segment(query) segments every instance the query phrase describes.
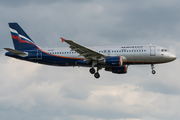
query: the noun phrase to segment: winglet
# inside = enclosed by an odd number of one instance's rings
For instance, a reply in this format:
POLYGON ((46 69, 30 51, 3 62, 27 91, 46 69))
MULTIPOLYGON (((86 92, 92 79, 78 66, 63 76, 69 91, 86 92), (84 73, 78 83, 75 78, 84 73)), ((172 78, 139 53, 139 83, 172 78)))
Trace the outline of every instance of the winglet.
POLYGON ((63 43, 66 39, 65 39, 61 37, 60 37, 62 40, 63 43))

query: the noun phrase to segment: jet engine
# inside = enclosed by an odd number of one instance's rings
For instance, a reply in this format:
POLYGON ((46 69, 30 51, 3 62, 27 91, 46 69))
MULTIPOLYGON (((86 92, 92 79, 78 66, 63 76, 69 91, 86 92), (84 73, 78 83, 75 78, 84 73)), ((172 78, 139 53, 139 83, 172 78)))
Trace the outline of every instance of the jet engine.
POLYGON ((122 56, 113 56, 109 57, 105 57, 104 59, 98 61, 99 64, 103 64, 109 66, 122 66, 123 64, 122 56))
POLYGON ((123 74, 127 73, 128 66, 127 65, 123 65, 119 67, 107 67, 106 66, 105 71, 109 71, 113 73, 119 74, 123 74))

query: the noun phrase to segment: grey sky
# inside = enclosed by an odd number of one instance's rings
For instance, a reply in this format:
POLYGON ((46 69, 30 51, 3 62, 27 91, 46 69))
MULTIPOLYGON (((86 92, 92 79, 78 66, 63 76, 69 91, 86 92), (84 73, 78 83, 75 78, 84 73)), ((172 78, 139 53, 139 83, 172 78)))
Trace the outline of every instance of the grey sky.
POLYGON ((111 45, 138 44, 154 44, 163 46, 169 49, 179 57, 180 35, 180 1, 176 0, 150 0, 146 1, 140 0, 86 0, 59 0, 53 0, 49 1, 45 0, 33 0, 29 1, 19 0, 10 0, 8 1, 0 0, 0 13, 1 17, 0 28, 0 48, 0 74, 0 120, 9 120, 13 119, 18 120, 50 120, 105 120, 165 120, 180 119, 180 85, 179 78, 180 60, 165 64, 155 66, 157 74, 152 76, 151 72, 150 65, 144 66, 129 66, 127 75, 118 75, 100 70, 101 77, 98 81, 90 74, 88 68, 55 67, 49 66, 45 66, 9 58, 4 56, 5 50, 2 48, 7 47, 14 48, 9 31, 8 22, 18 22, 21 26, 36 43, 41 47, 68 47, 66 43, 61 43, 60 37, 71 39, 85 46, 111 45))

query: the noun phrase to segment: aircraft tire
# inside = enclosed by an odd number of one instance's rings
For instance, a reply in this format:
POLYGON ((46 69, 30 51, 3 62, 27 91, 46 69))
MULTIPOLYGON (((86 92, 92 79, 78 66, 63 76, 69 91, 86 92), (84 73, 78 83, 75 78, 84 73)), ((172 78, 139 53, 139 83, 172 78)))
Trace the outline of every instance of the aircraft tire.
POLYGON ((152 70, 152 74, 155 74, 157 72, 154 70, 152 70))
POLYGON ((94 75, 94 77, 98 79, 100 76, 100 75, 97 71, 94 75))
POLYGON ((95 69, 93 68, 92 68, 88 71, 92 74, 96 73, 95 72, 95 69))

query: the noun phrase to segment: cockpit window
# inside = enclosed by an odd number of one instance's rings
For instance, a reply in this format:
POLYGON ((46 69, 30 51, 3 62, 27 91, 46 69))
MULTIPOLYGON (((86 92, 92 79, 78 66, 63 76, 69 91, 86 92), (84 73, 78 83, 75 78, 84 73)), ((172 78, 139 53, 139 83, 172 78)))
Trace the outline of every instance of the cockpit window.
POLYGON ((161 49, 162 52, 167 52, 169 50, 165 49, 161 49))

